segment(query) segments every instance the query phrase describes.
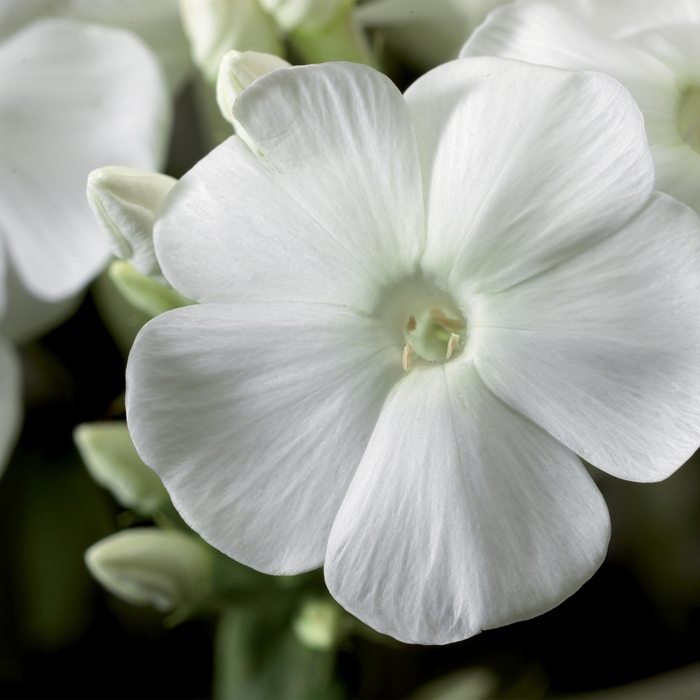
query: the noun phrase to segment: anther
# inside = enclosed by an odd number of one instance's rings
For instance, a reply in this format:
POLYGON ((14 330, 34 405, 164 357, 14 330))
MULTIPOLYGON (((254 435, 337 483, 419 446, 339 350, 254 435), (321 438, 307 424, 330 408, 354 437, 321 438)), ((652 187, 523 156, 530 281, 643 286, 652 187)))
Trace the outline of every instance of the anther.
POLYGON ((406 332, 411 332, 416 329, 417 325, 417 321, 413 315, 411 315, 408 320, 406 326, 406 332))
POLYGON ((457 345, 459 341, 459 334, 452 333, 447 344, 446 359, 450 359, 453 351, 457 345))
POLYGON ((405 371, 407 371, 410 369, 414 353, 413 343, 409 340, 406 344, 403 351, 402 362, 402 366, 405 371))

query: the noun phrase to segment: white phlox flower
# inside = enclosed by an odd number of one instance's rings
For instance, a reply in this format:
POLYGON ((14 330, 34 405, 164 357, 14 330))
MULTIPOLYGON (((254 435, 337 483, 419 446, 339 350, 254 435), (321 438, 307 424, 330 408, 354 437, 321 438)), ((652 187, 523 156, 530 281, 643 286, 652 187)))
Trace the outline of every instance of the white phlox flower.
POLYGON ((700 443, 700 218, 686 205, 653 190, 654 172, 638 108, 619 82, 601 74, 572 72, 484 57, 450 62, 423 76, 403 96, 387 78, 364 66, 342 63, 279 69, 258 79, 240 95, 232 111, 258 149, 232 136, 174 185, 154 226, 155 249, 164 275, 176 290, 200 304, 168 312, 147 323, 135 342, 127 370, 127 418, 138 453, 162 478, 179 512, 205 539, 233 558, 269 574, 294 574, 324 565, 328 589, 340 604, 372 627, 407 642, 446 643, 547 611, 578 589, 602 563, 610 534, 606 504, 576 454, 617 477, 648 482, 666 477, 688 458, 700 443))
POLYGON ((631 92, 644 116, 647 135, 656 167, 656 187, 688 204, 700 213, 700 3, 691 0, 643 1, 616 0, 538 1, 524 0, 495 10, 474 33, 462 50, 462 56, 491 55, 518 59, 573 70, 597 70, 613 76, 631 92))
MULTIPOLYGON (((0 315, 6 314, 0 332, 21 342, 57 323, 76 307, 76 296, 107 262, 110 253, 96 226, 85 198, 85 181, 90 170, 113 161, 153 171, 162 165, 170 121, 170 99, 158 62, 138 38, 122 30, 80 24, 66 19, 49 19, 30 24, 0 42, 0 236, 3 245, 0 260, 0 315)), ((13 440, 19 420, 19 369, 12 347, 3 340, 0 370, 0 464, 13 440)))

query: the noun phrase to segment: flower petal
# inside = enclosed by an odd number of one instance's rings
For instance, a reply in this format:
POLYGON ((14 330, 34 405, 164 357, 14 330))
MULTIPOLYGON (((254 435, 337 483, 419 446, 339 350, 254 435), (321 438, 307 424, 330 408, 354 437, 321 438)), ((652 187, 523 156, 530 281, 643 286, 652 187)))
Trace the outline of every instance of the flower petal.
POLYGON ((348 63, 333 63, 320 66, 304 66, 276 71, 260 78, 240 96, 234 107, 234 115, 260 150, 274 182, 314 216, 320 225, 344 243, 354 255, 375 263, 385 275, 393 276, 401 264, 412 269, 424 243, 424 220, 421 173, 413 127, 402 95, 387 77, 366 66, 348 63))
POLYGON ((172 286, 189 298, 201 301, 256 300, 316 301, 349 305, 370 313, 385 283, 413 272, 423 241, 423 213, 422 188, 416 146, 407 110, 399 92, 383 76, 361 65, 330 64, 292 69, 282 68, 256 80, 237 100, 233 114, 265 156, 256 155, 234 137, 207 156, 176 185, 154 230, 156 250, 163 272, 172 286))
POLYGON ((700 221, 693 211, 670 197, 657 193, 642 213, 617 234, 543 274, 501 294, 484 295, 472 311, 470 340, 475 364, 486 385, 513 408, 523 413, 592 464, 614 475, 637 482, 663 479, 690 457, 700 443, 700 221))
POLYGON ((700 155, 684 142, 680 144, 672 145, 660 144, 652 147, 652 153, 656 168, 658 189, 667 193, 687 204, 700 214, 700 155))
POLYGON ((108 259, 107 246, 98 233, 85 198, 85 183, 90 170, 114 162, 147 170, 157 169, 163 154, 169 116, 169 99, 158 64, 142 43, 134 35, 118 30, 81 25, 65 20, 45 20, 20 31, 0 46, 0 190, 1 194, 0 228, 6 236, 8 249, 22 281, 33 294, 46 301, 55 301, 79 291, 108 259))
POLYGON ((700 7, 695 0, 639 0, 574 0, 568 0, 566 7, 577 14, 602 31, 616 38, 621 38, 633 32, 666 24, 700 23, 700 7))
POLYGON ((20 360, 13 345, 0 335, 0 475, 4 470, 20 429, 22 414, 22 386, 20 360))
POLYGON ((413 84, 405 95, 415 125, 427 187, 428 242, 422 264, 459 295, 461 290, 496 291, 517 283, 577 253, 615 231, 641 209, 651 193, 655 176, 639 109, 622 86, 609 77, 592 73, 574 73, 495 58, 470 58, 443 65, 413 84))
POLYGON ((331 523, 363 453, 386 395, 401 375, 401 351, 377 324, 346 309, 320 304, 209 304, 182 308, 156 318, 141 331, 132 350, 127 371, 127 405, 129 429, 142 459, 160 475, 181 514, 205 539, 230 556, 266 573, 291 574, 321 566, 331 523))
POLYGON ((447 363, 443 368, 416 366, 388 397, 363 459, 331 530, 325 567, 326 580, 331 593, 346 609, 377 630, 411 643, 442 644, 463 639, 486 629, 529 618, 549 610, 577 590, 594 572, 604 558, 609 536, 609 520, 603 499, 577 457, 533 424, 501 403, 483 384, 470 363, 447 363))

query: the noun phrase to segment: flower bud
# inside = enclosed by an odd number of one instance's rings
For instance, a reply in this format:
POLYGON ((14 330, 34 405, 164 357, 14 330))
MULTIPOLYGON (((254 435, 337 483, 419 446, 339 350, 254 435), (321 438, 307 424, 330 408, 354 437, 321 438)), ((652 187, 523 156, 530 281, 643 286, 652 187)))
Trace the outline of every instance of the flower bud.
POLYGON ((283 48, 274 19, 264 10, 258 0, 180 0, 180 9, 184 28, 190 42, 193 61, 200 69, 207 80, 212 84, 216 81, 220 62, 226 52, 233 49, 244 51, 251 49, 276 54, 282 53, 283 48))
POLYGON ((232 116, 233 105, 237 97, 258 78, 280 68, 291 67, 287 61, 275 55, 250 51, 243 52, 232 50, 225 54, 220 64, 216 87, 216 98, 223 117, 236 127, 236 133, 242 136, 243 129, 232 116))
POLYGON ((159 173, 147 172, 120 166, 111 166, 92 171, 88 177, 87 192, 88 201, 101 229, 106 235, 113 253, 116 257, 129 260, 136 270, 157 279, 163 279, 153 246, 153 225, 156 214, 165 198, 176 182, 174 178, 159 173))
POLYGON ((164 613, 184 604, 195 603, 208 592, 212 564, 210 551, 200 539, 178 532, 161 530, 154 528, 142 528, 122 531, 98 542, 88 549, 85 555, 86 564, 94 578, 113 594, 135 605, 151 605, 164 613))
POLYGON ((301 28, 307 31, 317 31, 334 20, 340 12, 349 12, 353 6, 353 0, 259 0, 261 5, 272 15, 280 28, 288 33, 301 28))
POLYGON ((194 303, 169 286, 165 286, 149 276, 143 275, 135 270, 129 262, 117 260, 113 262, 108 269, 109 277, 117 288, 130 304, 149 316, 153 317, 170 310, 194 303))
POLYGON ((338 638, 342 621, 343 611, 335 601, 328 599, 312 599, 305 602, 293 623, 294 632, 301 643, 310 649, 322 651, 330 649, 334 645, 338 638))
POLYGON ((125 421, 114 421, 79 425, 74 432, 74 439, 88 470, 95 481, 109 490, 121 505, 145 515, 151 515, 160 509, 169 502, 169 497, 159 477, 139 457, 131 439, 125 421))

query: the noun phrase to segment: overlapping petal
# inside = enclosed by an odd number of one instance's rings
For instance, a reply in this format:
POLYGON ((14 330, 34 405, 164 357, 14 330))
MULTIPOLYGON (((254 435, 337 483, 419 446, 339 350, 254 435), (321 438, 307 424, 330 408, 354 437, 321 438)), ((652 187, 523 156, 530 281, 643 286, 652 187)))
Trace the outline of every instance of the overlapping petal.
POLYGON ((0 230, 21 280, 35 296, 52 302, 79 291, 108 259, 107 246, 98 233, 85 198, 85 183, 89 171, 106 163, 121 163, 148 170, 159 168, 168 131, 169 100, 160 69, 151 54, 136 37, 122 31, 81 25, 65 20, 46 20, 32 25, 14 35, 0 46, 0 230))
POLYGON ((581 586, 602 562, 608 542, 609 524, 605 502, 576 456, 546 433, 503 404, 484 385, 469 362, 438 367, 421 365, 398 384, 387 400, 366 451, 331 531, 325 567, 328 589, 345 608, 376 629, 410 643, 449 643, 475 634, 482 630, 529 618, 554 607, 581 586))
POLYGON ((700 220, 692 210, 666 195, 656 194, 642 213, 615 235, 554 268, 499 294, 482 296, 471 317, 471 339, 475 364, 485 383, 509 405, 530 418, 586 460, 616 476, 635 481, 650 481, 664 478, 691 456, 700 441, 700 308, 700 220))
POLYGON ((402 372, 400 350, 380 325, 345 308, 321 304, 217 304, 186 307, 160 316, 146 326, 136 340, 127 371, 127 408, 129 427, 136 446, 145 462, 159 473, 184 519, 213 545, 241 562, 268 573, 289 574, 321 566, 332 521, 365 449, 386 396, 402 372))
POLYGON ((230 138, 178 182, 154 230, 156 250, 164 275, 184 296, 201 301, 272 300, 316 301, 349 305, 370 313, 384 284, 413 270, 423 242, 423 200, 417 150, 407 109, 399 92, 382 76, 361 65, 331 64, 320 70, 318 66, 279 70, 261 78, 243 92, 234 109, 234 115, 264 155, 254 154, 237 138, 230 138))
POLYGON ((427 192, 428 241, 422 264, 458 294, 468 291, 498 290, 517 283, 583 250, 616 230, 641 209, 653 189, 654 175, 640 112, 624 88, 607 76, 590 73, 572 73, 491 58, 482 58, 445 64, 413 84, 405 94, 417 134, 427 192))
POLYGON ((364 251, 363 260, 371 260, 382 279, 392 279, 399 268, 412 268, 425 240, 421 171, 411 119, 402 95, 388 78, 366 66, 352 63, 334 63, 321 66, 308 66, 276 71, 260 78, 241 95, 234 107, 234 115, 261 152, 272 180, 311 214, 321 226, 345 245, 352 256, 364 251))

